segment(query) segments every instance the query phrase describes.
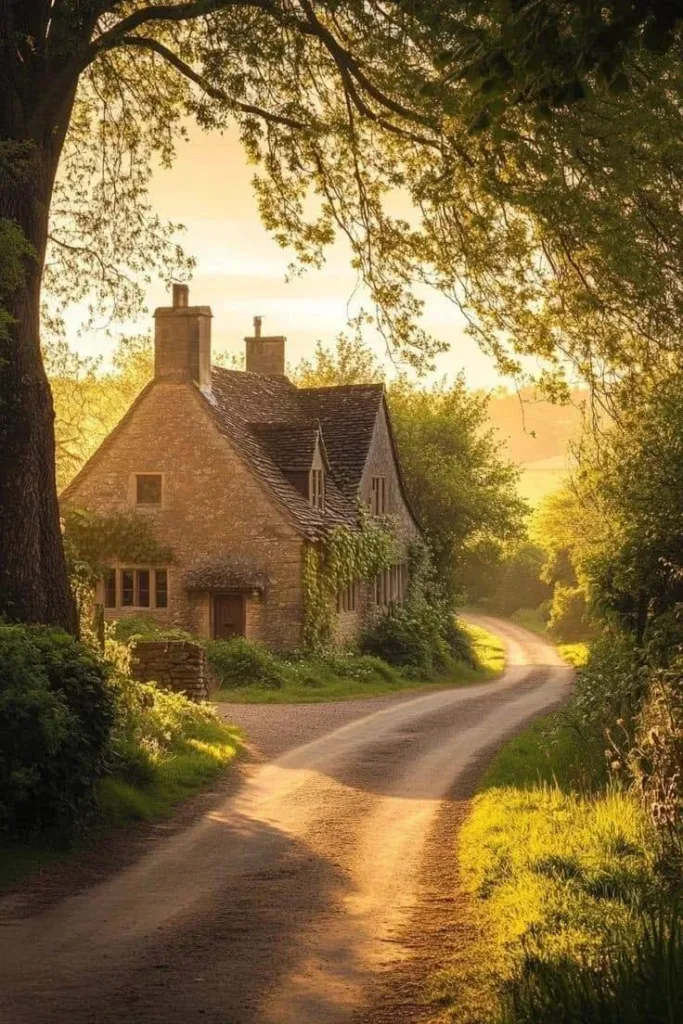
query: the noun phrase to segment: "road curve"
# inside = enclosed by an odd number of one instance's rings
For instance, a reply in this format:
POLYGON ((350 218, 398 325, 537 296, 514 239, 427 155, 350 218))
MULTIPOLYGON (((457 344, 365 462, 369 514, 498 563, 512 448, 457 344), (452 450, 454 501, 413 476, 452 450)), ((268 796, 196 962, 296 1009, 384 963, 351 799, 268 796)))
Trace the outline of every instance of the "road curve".
MULTIPOLYGON (((471 785, 472 766, 531 717, 563 700, 570 686, 571 672, 545 642, 522 628, 496 619, 476 618, 506 640, 507 669, 497 682, 429 693, 386 706, 253 769, 235 794, 192 826, 155 844, 137 863, 105 881, 36 912, 15 895, 0 900, 0 1021, 10 1024, 134 1024, 162 1021, 166 1024, 322 1024, 385 1019, 371 1009, 377 978, 411 956, 407 937, 418 900, 425 852, 449 803, 471 785)), ((419 1019, 394 1013, 392 1020, 419 1019)))

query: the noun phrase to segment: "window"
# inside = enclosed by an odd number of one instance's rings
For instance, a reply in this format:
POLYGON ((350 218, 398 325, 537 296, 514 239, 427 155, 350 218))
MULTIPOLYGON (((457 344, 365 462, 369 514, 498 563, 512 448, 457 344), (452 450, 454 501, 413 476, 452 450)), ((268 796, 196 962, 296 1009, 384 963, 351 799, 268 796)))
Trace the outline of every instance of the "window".
POLYGON ((106 571, 104 579, 104 604, 106 608, 116 608, 117 602, 116 579, 116 569, 110 569, 106 571))
POLYGON ((398 564, 383 570, 375 577, 373 592, 373 601, 376 606, 383 608, 394 602, 401 602, 405 596, 407 585, 407 566, 403 564, 398 564))
POLYGON ((166 608, 168 605, 168 582, 166 570, 155 570, 155 603, 157 608, 166 608))
POLYGON ((168 608, 168 578, 166 569, 111 569, 106 572, 104 579, 105 608, 117 608, 117 597, 120 597, 121 607, 152 608, 168 608), (117 576, 119 576, 119 586, 117 591, 117 576))
POLYGON ((136 606, 146 608, 150 606, 150 570, 139 570, 136 572, 137 592, 136 606))
POLYGON ((372 486, 371 509, 373 515, 378 516, 384 515, 388 511, 387 494, 387 482, 385 477, 381 476, 372 476, 372 486))
POLYGON ((121 602, 123 607, 132 607, 135 603, 135 574, 134 570, 121 570, 121 602))
POLYGON ((324 471, 321 469, 312 469, 310 476, 310 497, 311 505, 315 508, 324 509, 324 471))
POLYGON ((136 474, 136 503, 139 505, 160 505, 162 501, 162 478, 161 474, 136 474))
POLYGON ((354 582, 350 584, 337 594, 337 612, 342 613, 356 611, 357 606, 358 584, 354 582))

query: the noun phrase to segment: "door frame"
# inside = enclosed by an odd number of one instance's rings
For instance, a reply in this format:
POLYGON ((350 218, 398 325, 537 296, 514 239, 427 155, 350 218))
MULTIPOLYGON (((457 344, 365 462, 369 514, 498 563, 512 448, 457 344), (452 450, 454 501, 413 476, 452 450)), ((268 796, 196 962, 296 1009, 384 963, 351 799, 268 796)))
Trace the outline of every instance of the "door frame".
POLYGON ((246 594, 242 591, 220 591, 211 594, 211 634, 213 639, 226 639, 217 636, 216 630, 217 626, 216 606, 216 602, 222 598, 229 598, 235 600, 239 599, 241 604, 240 623, 240 632, 234 635, 246 637, 246 594))

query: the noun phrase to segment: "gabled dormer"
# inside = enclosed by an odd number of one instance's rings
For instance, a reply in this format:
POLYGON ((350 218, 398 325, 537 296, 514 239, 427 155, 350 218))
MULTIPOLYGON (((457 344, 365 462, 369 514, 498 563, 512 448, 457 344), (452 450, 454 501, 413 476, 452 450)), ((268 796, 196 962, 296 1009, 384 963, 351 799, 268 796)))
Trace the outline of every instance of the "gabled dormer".
POLYGON ((308 500, 312 507, 320 511, 325 511, 325 496, 330 468, 320 424, 317 420, 298 423, 267 423, 251 424, 251 429, 269 455, 289 482, 308 500))

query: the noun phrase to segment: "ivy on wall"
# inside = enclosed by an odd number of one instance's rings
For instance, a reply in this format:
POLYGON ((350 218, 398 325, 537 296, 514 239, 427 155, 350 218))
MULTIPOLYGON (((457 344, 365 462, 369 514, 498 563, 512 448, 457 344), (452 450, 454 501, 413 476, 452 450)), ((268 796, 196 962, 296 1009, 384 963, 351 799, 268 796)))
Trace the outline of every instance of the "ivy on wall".
POLYGON ((399 548, 394 525, 388 518, 380 521, 371 520, 368 514, 361 515, 359 529, 353 530, 345 526, 336 526, 321 543, 308 545, 304 555, 303 581, 305 606, 303 640, 307 648, 324 647, 333 637, 336 597, 339 591, 357 581, 371 581, 380 571, 397 562, 399 548))
POLYGON ((157 541, 152 524, 147 517, 128 511, 117 512, 105 515, 82 509, 68 509, 63 513, 64 543, 72 577, 93 583, 101 576, 105 567, 113 561, 128 562, 133 565, 164 565, 174 561, 173 552, 157 541))

